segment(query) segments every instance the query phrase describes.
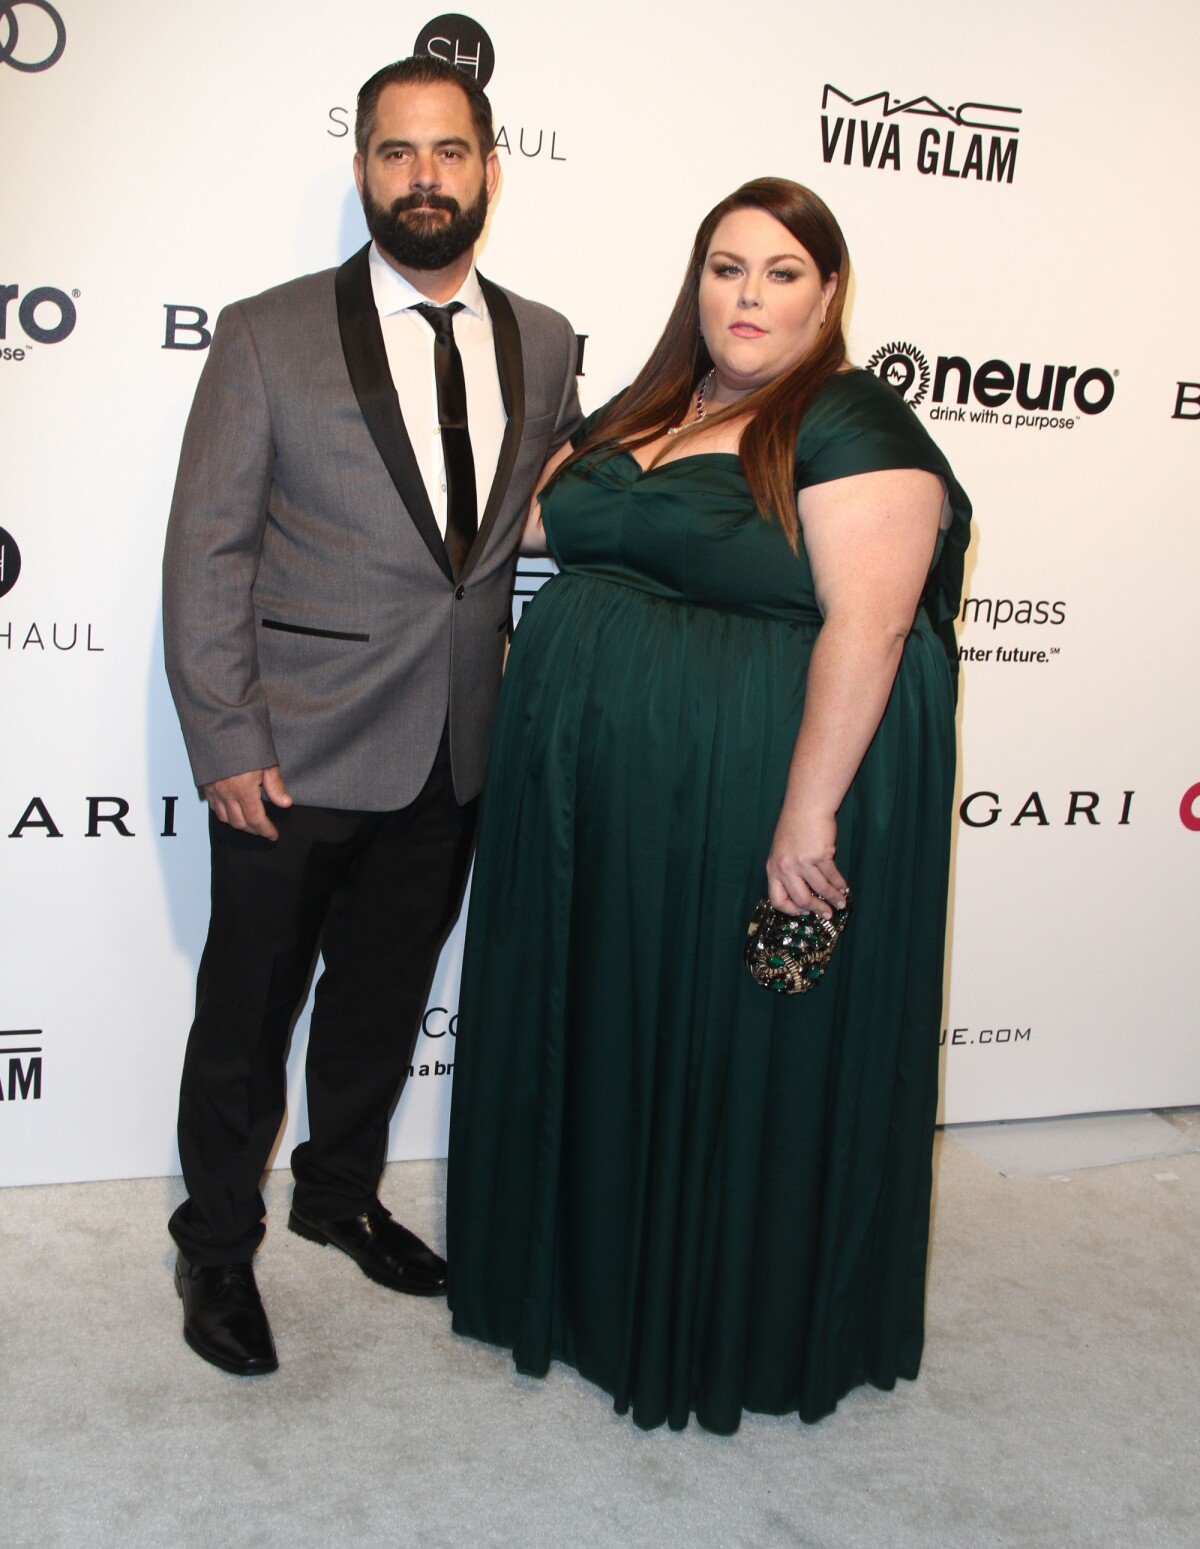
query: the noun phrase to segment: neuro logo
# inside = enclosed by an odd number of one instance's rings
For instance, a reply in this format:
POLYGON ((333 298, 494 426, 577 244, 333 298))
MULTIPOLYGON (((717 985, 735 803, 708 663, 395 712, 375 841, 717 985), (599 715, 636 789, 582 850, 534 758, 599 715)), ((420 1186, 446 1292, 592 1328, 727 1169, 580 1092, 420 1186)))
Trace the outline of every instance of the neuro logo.
POLYGON ((436 17, 422 28, 413 47, 413 55, 427 55, 449 64, 474 78, 480 88, 486 88, 496 66, 494 47, 485 29, 473 19, 457 13, 448 13, 436 17))
POLYGON ((15 585, 19 577, 21 568, 21 557, 19 548, 15 540, 4 528, 0 527, 0 597, 5 596, 15 585))
MULTIPOLYGON (((74 301, 79 299, 80 291, 74 290, 71 295, 54 286, 38 286, 22 295, 17 284, 0 284, 0 342, 7 339, 10 306, 15 300, 19 325, 26 337, 34 342, 47 345, 60 343, 74 331, 78 316, 74 301)), ((5 351, 5 358, 9 358, 11 351, 5 351)))
POLYGON ((0 63, 23 73, 39 73, 52 67, 61 58, 66 46, 66 29, 61 14, 46 0, 10 0, 0 4, 0 63), (31 26, 29 12, 42 14, 31 26), (22 40, 21 30, 23 18, 27 36, 22 40))
POLYGON ((930 385, 930 370, 927 359, 919 349, 906 342, 892 342, 875 351, 866 364, 866 369, 876 374, 899 394, 910 407, 916 407, 924 400, 930 385))
POLYGON ((1075 365, 1015 363, 994 357, 975 365, 961 354, 938 354, 931 367, 923 353, 908 342, 892 342, 875 351, 866 367, 892 386, 911 407, 917 407, 929 395, 928 418, 1012 428, 1071 430, 1081 422, 1103 413, 1113 403, 1119 369, 1111 371, 1095 366, 1081 369, 1075 365))

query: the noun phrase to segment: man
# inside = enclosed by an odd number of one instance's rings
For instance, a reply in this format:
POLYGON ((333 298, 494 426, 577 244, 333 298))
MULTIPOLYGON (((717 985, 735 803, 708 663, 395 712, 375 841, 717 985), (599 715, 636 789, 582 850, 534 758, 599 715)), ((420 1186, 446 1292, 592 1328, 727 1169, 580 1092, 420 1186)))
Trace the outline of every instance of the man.
POLYGON ((189 1197, 171 1218, 187 1343, 203 1358, 237 1375, 274 1371, 278 1361, 250 1262, 264 1232, 260 1182, 285 1109, 285 1048, 319 945, 326 966, 317 988, 306 1064, 310 1139, 294 1151, 293 1232, 346 1252, 369 1277, 398 1291, 427 1296, 445 1291, 445 1262, 391 1217, 377 1198, 392 1109, 407 1072, 437 955, 461 902, 503 657, 517 543, 535 480, 545 460, 578 426, 575 335, 564 317, 503 290, 476 273, 472 254, 500 179, 488 99, 470 78, 432 58, 408 58, 377 73, 359 92, 354 171, 373 242, 342 265, 229 306, 220 315, 185 433, 163 564, 166 664, 194 775, 211 808, 212 911, 180 1090, 179 1149, 189 1197))

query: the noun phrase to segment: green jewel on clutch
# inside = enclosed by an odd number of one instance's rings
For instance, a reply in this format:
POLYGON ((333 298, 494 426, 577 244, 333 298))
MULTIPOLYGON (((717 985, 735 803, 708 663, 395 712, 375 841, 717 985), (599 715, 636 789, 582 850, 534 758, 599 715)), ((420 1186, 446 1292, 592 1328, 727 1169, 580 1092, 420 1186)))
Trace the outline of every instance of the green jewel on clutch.
POLYGON ((847 923, 851 908, 850 894, 847 889, 845 907, 835 909, 830 919, 814 914, 789 915, 774 908, 767 898, 760 899, 754 907, 748 928, 745 961, 748 969, 758 985, 780 994, 804 994, 815 988, 824 975, 834 948, 847 923))

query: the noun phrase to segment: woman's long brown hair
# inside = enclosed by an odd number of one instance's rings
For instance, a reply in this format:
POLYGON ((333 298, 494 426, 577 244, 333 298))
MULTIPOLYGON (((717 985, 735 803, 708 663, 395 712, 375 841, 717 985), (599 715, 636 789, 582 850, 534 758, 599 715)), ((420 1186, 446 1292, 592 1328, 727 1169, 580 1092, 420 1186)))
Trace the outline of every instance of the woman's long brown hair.
MULTIPOLYGON (((794 454, 799 426, 819 387, 845 363, 847 356, 842 326, 849 262, 843 235, 832 213, 813 191, 783 178, 758 178, 743 185, 708 212, 696 234, 685 278, 661 337, 635 380, 598 421, 577 450, 559 467, 549 487, 578 460, 600 448, 633 450, 654 440, 686 417, 697 385, 713 364, 699 328, 699 284, 710 245, 720 221, 733 210, 759 208, 779 221, 815 260, 823 284, 835 273, 839 278, 825 320, 811 348, 790 370, 702 421, 705 430, 725 421, 751 416, 740 441, 740 456, 752 496, 761 511, 778 521, 794 551, 799 540, 794 487, 794 454)), ((692 425, 680 432, 676 446, 702 427, 692 425)))

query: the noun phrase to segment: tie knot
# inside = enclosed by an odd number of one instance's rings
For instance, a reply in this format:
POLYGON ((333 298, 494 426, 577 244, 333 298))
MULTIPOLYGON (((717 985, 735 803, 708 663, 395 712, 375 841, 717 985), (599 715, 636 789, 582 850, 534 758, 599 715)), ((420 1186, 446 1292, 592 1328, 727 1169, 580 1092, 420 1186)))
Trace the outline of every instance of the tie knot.
POLYGON ((429 324, 434 331, 438 342, 445 343, 453 338, 453 316, 465 308, 463 303, 455 301, 445 306, 440 306, 430 303, 417 304, 412 309, 421 315, 429 324))

